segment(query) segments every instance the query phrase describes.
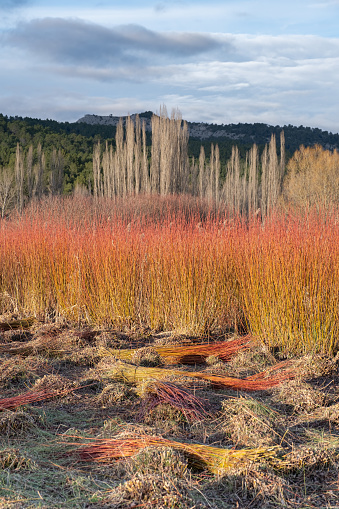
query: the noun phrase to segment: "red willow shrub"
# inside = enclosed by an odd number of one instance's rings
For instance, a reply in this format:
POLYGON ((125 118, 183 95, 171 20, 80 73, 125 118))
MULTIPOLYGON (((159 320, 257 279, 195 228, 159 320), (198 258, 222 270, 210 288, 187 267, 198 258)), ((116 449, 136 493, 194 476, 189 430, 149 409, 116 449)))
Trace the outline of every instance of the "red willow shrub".
POLYGON ((72 198, 54 199, 30 206, 23 215, 0 222, 0 312, 15 311, 25 315, 47 317, 60 315, 72 321, 111 324, 116 327, 139 326, 198 334, 229 330, 240 325, 271 346, 279 346, 291 352, 314 351, 330 352, 337 349, 339 285, 339 229, 336 213, 277 214, 264 221, 229 218, 225 213, 207 209, 206 203, 180 197, 160 198, 154 196, 134 198, 135 216, 131 199, 113 201, 72 198))

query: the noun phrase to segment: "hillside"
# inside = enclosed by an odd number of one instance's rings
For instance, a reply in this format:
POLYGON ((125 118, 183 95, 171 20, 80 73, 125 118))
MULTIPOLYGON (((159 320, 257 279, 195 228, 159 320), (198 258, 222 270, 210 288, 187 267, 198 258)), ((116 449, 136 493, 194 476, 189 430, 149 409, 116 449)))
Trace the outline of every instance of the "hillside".
MULTIPOLYGON (((292 125, 274 126, 262 123, 258 123, 250 124, 246 123, 230 124, 213 124, 193 122, 187 122, 189 134, 191 138, 203 141, 217 141, 221 144, 228 140, 237 144, 254 144, 263 145, 269 142, 272 133, 279 134, 281 130, 284 130, 286 142, 286 147, 289 152, 293 152, 301 145, 310 146, 315 144, 319 144, 325 148, 330 150, 339 149, 339 134, 334 134, 320 129, 301 126, 297 127, 292 125)), ((79 124, 85 124, 93 126, 107 126, 117 127, 120 117, 111 115, 103 116, 87 114, 76 122, 79 124)), ((139 114, 141 122, 145 121, 146 130, 151 132, 151 122, 152 112, 148 111, 139 114)), ((133 114, 130 118, 134 119, 137 114, 133 114)), ((127 117, 123 117, 124 122, 127 117)))

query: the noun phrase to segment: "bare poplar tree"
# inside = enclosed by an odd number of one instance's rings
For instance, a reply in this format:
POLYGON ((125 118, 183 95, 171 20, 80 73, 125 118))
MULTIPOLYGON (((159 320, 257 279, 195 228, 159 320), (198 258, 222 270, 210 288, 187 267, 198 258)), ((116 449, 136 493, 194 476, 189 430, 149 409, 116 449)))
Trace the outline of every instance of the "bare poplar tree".
POLYGON ((135 194, 139 194, 141 187, 141 163, 142 159, 141 140, 141 128, 139 115, 136 115, 135 126, 135 134, 134 157, 134 171, 135 189, 135 194))
POLYGON ((261 179, 261 207, 262 215, 263 217, 267 215, 268 211, 268 195, 269 191, 268 186, 268 149, 266 144, 261 158, 261 166, 262 170, 261 179))
POLYGON ((143 120, 142 131, 142 188, 141 186, 142 191, 146 193, 150 193, 151 191, 151 187, 149 175, 149 168, 147 152, 146 137, 146 130, 145 123, 143 120))
POLYGON ((126 195, 126 153, 124 145, 124 131, 123 122, 121 118, 117 126, 116 135, 116 164, 115 169, 117 181, 117 193, 122 196, 126 195))
POLYGON ((248 194, 248 212, 252 215, 258 211, 258 164, 259 162, 258 149, 255 143, 251 149, 250 149, 248 157, 249 163, 249 171, 248 194))
POLYGON ((209 173, 207 191, 207 198, 211 203, 214 198, 214 192, 215 174, 214 145, 212 142, 211 147, 211 152, 209 164, 209 173))
POLYGON ((280 197, 282 188, 282 180, 285 162, 284 136, 282 134, 280 139, 282 144, 281 149, 281 157, 279 163, 276 147, 276 138, 274 134, 272 134, 269 146, 266 145, 262 157, 262 177, 261 202, 263 215, 269 215, 277 205, 279 197, 280 197))
POLYGON ((105 149, 105 150, 102 157, 103 183, 103 195, 110 198, 112 197, 111 190, 112 190, 112 186, 110 170, 110 159, 109 152, 108 143, 106 140, 105 149))
POLYGON ((34 184, 33 165, 33 145, 30 145, 26 158, 26 179, 27 197, 29 202, 32 199, 33 195, 34 184))
POLYGON ((182 122, 181 113, 177 110, 172 110, 171 120, 168 117, 166 108, 163 106, 160 110, 160 116, 153 115, 152 120, 152 142, 151 165, 151 186, 152 192, 159 193, 163 195, 171 193, 181 193, 187 190, 189 183, 189 175, 190 169, 188 163, 188 155, 187 151, 188 141, 188 133, 187 122, 182 122))
POLYGON ((204 148, 201 144, 199 159, 199 194, 200 198, 204 197, 206 181, 205 172, 205 153, 204 148))
POLYGON ((285 140, 284 131, 281 131, 280 136, 280 174, 281 180, 280 184, 281 186, 281 191, 282 189, 282 184, 285 173, 286 162, 285 145, 285 140))
POLYGON ((134 183, 134 123, 132 119, 128 116, 126 120, 126 141, 125 145, 126 157, 126 165, 127 189, 127 194, 132 194, 135 188, 134 183))
POLYGON ((41 144, 39 142, 37 149, 37 163, 34 167, 34 177, 35 175, 34 184, 34 195, 39 199, 41 198, 44 192, 44 177, 46 166, 45 154, 42 150, 41 144))
POLYGON ((100 141, 94 146, 93 155, 93 175, 94 195, 96 198, 100 196, 102 196, 102 190, 101 167, 101 150, 100 141))
POLYGON ((14 180, 14 175, 10 168, 0 168, 0 208, 1 218, 4 218, 9 208, 14 200, 16 192, 15 187, 14 180))
POLYGON ((58 150, 57 159, 57 191, 59 195, 63 192, 64 178, 64 165, 65 167, 64 158, 61 149, 58 150))
POLYGON ((220 169, 220 153, 218 145, 218 143, 215 147, 214 157, 214 161, 215 181, 215 201, 217 205, 219 201, 219 189, 220 169))
POLYGON ((153 115, 151 120, 152 130, 152 136, 151 159, 151 193, 160 193, 160 172, 161 170, 160 163, 161 137, 161 116, 153 115))
POLYGON ((17 197, 17 207, 20 213, 21 213, 23 209, 24 199, 24 162, 22 150, 19 143, 17 143, 16 153, 15 168, 15 182, 17 197))

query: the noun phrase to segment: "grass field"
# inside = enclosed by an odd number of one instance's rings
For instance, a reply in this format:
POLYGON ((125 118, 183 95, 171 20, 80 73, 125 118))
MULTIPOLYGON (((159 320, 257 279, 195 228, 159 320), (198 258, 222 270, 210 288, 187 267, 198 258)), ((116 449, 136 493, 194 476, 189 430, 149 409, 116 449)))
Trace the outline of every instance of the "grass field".
POLYGON ((165 199, 144 197, 113 202, 84 199, 56 199, 29 206, 24 215, 0 222, 0 508, 184 508, 334 508, 339 506, 338 290, 339 246, 337 212, 281 213, 264 221, 230 218, 225 212, 185 197, 165 199))

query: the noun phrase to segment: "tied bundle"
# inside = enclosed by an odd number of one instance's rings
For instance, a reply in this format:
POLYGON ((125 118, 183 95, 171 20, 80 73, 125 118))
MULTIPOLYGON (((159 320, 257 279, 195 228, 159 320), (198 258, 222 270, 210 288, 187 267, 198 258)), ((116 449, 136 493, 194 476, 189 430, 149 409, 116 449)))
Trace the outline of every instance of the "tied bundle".
POLYGON ((141 449, 148 447, 168 447, 173 448, 182 452, 188 456, 191 462, 192 466, 198 469, 207 469, 211 472, 218 475, 232 468, 237 467, 250 462, 267 461, 277 457, 277 447, 250 449, 235 450, 225 449, 198 444, 188 444, 170 440, 154 436, 141 436, 143 437, 119 439, 107 439, 97 440, 90 444, 81 447, 70 452, 69 454, 76 455, 83 461, 107 462, 131 457, 138 453, 141 449))
MULTIPOLYGON (((63 395, 69 394, 71 392, 75 390, 74 386, 73 388, 69 389, 54 391, 42 390, 44 391, 28 391, 17 396, 1 399, 0 400, 0 411, 17 409, 21 406, 37 402, 42 401, 63 395)), ((82 387, 78 387, 78 389, 82 387)))
MULTIPOLYGON (((251 336, 245 336, 231 341, 227 341, 209 344, 210 343, 204 343, 192 345, 174 346, 151 346, 162 358, 169 359, 175 363, 186 364, 196 364, 203 363, 210 356, 215 356, 225 362, 229 361, 232 357, 242 350, 250 348, 252 340, 251 336)), ((132 360, 138 349, 124 349, 118 350, 110 349, 106 349, 110 354, 122 360, 132 360)))
POLYGON ((276 386, 285 381, 293 378, 295 375, 293 371, 288 369, 280 373, 276 371, 287 366, 286 362, 278 364, 274 367, 256 375, 244 379, 240 379, 231 377, 227 377, 200 372, 183 371, 177 370, 145 367, 129 365, 118 361, 108 373, 108 376, 124 381, 138 384, 152 379, 157 380, 162 380, 168 378, 173 379, 174 375, 180 378, 186 377, 206 380, 216 387, 245 391, 255 391, 266 390, 276 386), (274 371, 273 375, 270 373, 274 371))

